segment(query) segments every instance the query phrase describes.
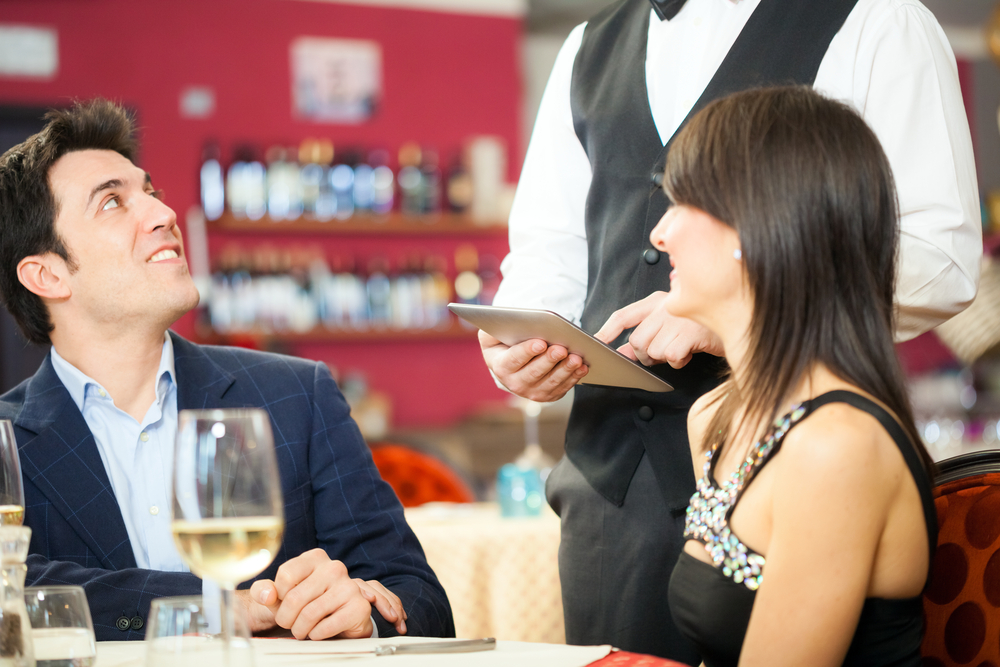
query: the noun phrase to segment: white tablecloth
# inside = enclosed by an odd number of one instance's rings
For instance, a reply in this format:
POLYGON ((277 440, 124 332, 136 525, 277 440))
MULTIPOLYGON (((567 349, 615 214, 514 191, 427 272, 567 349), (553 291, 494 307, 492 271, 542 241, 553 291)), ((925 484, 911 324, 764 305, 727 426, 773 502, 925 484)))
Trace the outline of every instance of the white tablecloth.
POLYGON ((501 517, 498 506, 492 502, 462 505, 427 505, 406 510, 406 518, 422 544, 428 560, 446 591, 452 608, 458 637, 494 637, 505 640, 553 643, 565 643, 565 635, 557 558, 560 535, 559 519, 546 504, 540 517, 506 519, 501 517))
MULTIPOLYGON (((432 642, 437 640, 422 638, 407 638, 347 640, 337 640, 321 642, 299 641, 292 639, 264 639, 256 638, 252 640, 256 667, 288 667, 320 665, 331 662, 358 662, 371 661, 387 667, 510 667, 583 667, 607 656, 611 650, 609 646, 590 646, 586 647, 503 641, 498 641, 495 650, 469 653, 378 656, 355 652, 370 651, 377 645, 412 642, 432 642)), ((145 642, 99 642, 96 667, 143 667, 146 654, 145 642)), ((197 654, 182 654, 175 662, 179 667, 224 667, 218 655, 199 661, 197 654)))

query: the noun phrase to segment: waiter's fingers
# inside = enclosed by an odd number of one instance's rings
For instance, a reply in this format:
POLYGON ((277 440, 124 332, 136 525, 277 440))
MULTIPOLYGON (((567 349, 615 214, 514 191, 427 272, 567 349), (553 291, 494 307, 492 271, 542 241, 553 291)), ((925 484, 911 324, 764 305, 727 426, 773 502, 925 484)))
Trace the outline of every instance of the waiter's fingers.
POLYGON ((608 343, 614 340, 626 329, 637 326, 646 319, 659 303, 665 293, 655 292, 641 300, 628 305, 614 312, 594 336, 603 342, 608 343))

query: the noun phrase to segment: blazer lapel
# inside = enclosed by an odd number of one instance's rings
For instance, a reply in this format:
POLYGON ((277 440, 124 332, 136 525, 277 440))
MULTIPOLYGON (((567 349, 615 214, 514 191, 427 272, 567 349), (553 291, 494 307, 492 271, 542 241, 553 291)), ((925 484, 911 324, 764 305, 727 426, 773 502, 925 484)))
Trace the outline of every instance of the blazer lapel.
POLYGON ((186 409, 206 409, 224 407, 243 407, 240 405, 227 405, 224 397, 235 381, 234 377, 215 362, 200 345, 193 344, 170 331, 174 350, 175 373, 178 390, 178 411, 186 409))
MULTIPOLYGON (((94 439, 82 415, 53 369, 50 358, 46 357, 40 369, 29 382, 22 408, 13 423, 32 435, 23 439, 18 448, 23 476, 34 484, 71 526, 80 538, 108 569, 122 569, 137 566, 118 503, 94 439)), ((32 512, 33 508, 27 506, 26 513, 32 512)))

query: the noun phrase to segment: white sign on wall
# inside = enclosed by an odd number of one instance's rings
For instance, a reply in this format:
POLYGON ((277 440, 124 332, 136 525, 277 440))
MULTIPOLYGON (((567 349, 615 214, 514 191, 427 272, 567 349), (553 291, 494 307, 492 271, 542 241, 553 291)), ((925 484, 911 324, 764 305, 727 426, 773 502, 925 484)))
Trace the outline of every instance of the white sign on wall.
POLYGON ((298 117, 318 122, 349 123, 360 123, 372 116, 380 99, 382 86, 382 58, 380 45, 375 41, 308 37, 300 37, 292 42, 290 52, 291 59, 293 112, 298 117))
POLYGON ((58 37, 55 29, 6 24, 0 24, 0 76, 44 78, 53 78, 58 70, 58 37))

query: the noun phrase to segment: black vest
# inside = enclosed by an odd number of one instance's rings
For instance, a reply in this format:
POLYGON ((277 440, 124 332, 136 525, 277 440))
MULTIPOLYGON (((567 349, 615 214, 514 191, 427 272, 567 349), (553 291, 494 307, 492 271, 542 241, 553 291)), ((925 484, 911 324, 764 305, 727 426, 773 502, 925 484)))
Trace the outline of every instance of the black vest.
MULTIPOLYGON (((648 237, 670 203, 658 182, 671 142, 662 147, 649 107, 645 76, 645 64, 650 8, 649 0, 621 0, 589 20, 572 72, 571 107, 575 131, 590 161, 593 177, 586 201, 585 220, 588 243, 588 286, 581 327, 596 332, 614 311, 659 290, 669 290, 669 261, 651 246, 648 237)), ((684 510, 695 485, 686 430, 686 413, 695 399, 718 384, 725 367, 724 360, 701 353, 679 371, 663 363, 650 369, 675 387, 675 391, 661 394, 578 384, 566 439, 567 454, 597 492, 617 505, 622 505, 632 476, 644 451, 648 456, 667 505, 673 510, 684 510)), ((747 88, 784 84, 811 85, 832 39, 858 0, 762 0, 682 126, 710 101, 747 88)), ((629 332, 624 332, 614 346, 624 343, 629 332)))

